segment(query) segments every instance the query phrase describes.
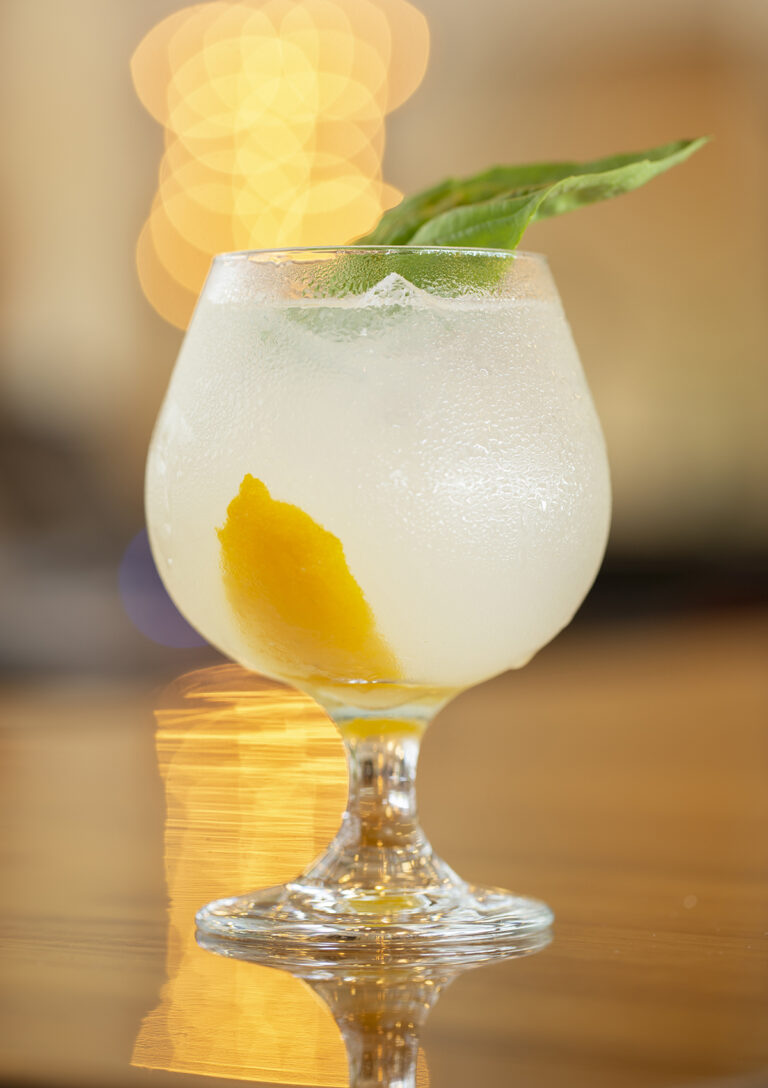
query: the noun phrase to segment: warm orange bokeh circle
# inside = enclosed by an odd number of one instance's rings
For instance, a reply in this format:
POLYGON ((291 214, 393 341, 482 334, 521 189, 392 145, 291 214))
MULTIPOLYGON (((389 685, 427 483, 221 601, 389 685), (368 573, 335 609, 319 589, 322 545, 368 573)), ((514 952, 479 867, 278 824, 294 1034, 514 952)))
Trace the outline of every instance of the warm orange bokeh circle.
POLYGON ((147 298, 163 317, 182 328, 186 326, 213 254, 237 249, 343 244, 365 233, 401 195, 381 178, 385 115, 408 98, 422 81, 430 46, 426 19, 405 0, 216 0, 177 11, 152 29, 133 55, 131 68, 136 90, 144 106, 165 128, 165 145, 155 200, 139 240, 137 254, 139 276, 147 298))

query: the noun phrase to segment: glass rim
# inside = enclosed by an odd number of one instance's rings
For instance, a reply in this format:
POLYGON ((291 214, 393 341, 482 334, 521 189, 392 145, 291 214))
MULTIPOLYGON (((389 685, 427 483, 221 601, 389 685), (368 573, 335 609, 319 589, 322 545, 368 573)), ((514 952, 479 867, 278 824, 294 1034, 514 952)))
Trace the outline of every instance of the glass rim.
POLYGON ((356 255, 410 253, 474 256, 478 256, 505 259, 521 257, 548 266, 548 258, 544 254, 516 249, 510 250, 495 248, 424 245, 348 245, 274 247, 270 248, 227 251, 214 255, 213 263, 238 260, 253 260, 261 257, 272 258, 283 256, 289 258, 293 254, 316 254, 320 255, 335 253, 356 255))

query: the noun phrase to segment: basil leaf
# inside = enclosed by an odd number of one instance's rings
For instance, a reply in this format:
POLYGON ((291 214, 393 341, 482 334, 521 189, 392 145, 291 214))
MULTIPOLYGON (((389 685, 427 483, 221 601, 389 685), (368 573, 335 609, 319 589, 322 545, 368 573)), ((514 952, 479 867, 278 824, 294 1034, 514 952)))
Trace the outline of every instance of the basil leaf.
POLYGON ((527 226, 536 215, 540 205, 552 188, 548 187, 533 193, 491 200, 451 210, 425 222, 413 235, 409 244, 420 246, 424 245, 508 249, 515 249, 527 226))
POLYGON ((529 223, 632 190, 687 158, 706 142, 706 137, 694 140, 681 140, 645 151, 616 155, 581 164, 569 162, 498 166, 466 179, 448 179, 440 184, 404 200, 401 204, 386 212, 373 232, 357 241, 356 245, 404 245, 485 246, 495 248, 515 248, 529 223))

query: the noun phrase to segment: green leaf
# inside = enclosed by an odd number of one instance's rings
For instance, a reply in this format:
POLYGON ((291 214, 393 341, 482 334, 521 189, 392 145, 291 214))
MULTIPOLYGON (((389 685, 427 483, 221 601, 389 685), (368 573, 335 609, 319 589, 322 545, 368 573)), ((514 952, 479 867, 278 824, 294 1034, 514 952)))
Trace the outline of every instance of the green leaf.
POLYGON ((444 213, 424 223, 412 237, 409 244, 420 246, 445 246, 514 249, 552 187, 528 194, 486 201, 465 207, 459 207, 444 213))
POLYGON ((689 157, 706 142, 706 137, 693 140, 681 140, 642 152, 615 155, 585 163, 564 162, 495 167, 467 179, 450 179, 407 199, 384 215, 373 232, 357 241, 356 245, 424 245, 515 249, 530 222, 566 212, 581 206, 628 192, 689 157))

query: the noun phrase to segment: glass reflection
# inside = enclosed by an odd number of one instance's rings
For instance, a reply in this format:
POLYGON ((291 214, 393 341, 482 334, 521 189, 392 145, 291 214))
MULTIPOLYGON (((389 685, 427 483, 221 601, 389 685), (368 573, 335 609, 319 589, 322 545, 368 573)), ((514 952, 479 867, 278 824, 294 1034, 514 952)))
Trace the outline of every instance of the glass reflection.
MULTIPOLYGON (((501 956, 480 952, 474 957, 465 956, 460 962, 441 962, 439 955, 410 962, 398 962, 390 956, 367 965, 344 963, 335 951, 332 957, 324 960, 321 953, 308 953, 304 963, 293 962, 290 967, 291 976, 306 982, 331 1011, 346 1046, 349 1065, 349 1085, 353 1088, 419 1088, 429 1084, 428 1070, 419 1043, 420 1031, 443 989, 460 974, 483 964, 532 953, 550 942, 550 932, 541 931, 530 936, 520 938, 515 946, 508 945, 501 956)), ((201 946, 221 956, 276 966, 275 959, 243 942, 228 942, 200 932, 197 939, 201 946)))
MULTIPOLYGON (((347 796, 347 769, 341 741, 335 727, 312 700, 230 664, 189 673, 166 690, 155 713, 158 764, 166 795, 164 859, 169 901, 166 978, 157 1007, 143 1020, 134 1047, 131 1065, 192 1074, 322 1088, 347 1085, 422 1086, 429 1084, 426 1062, 418 1047, 418 1031, 442 989, 460 972, 483 961, 462 964, 373 962, 365 968, 352 968, 339 961, 281 964, 222 942, 197 945, 193 917, 200 904, 234 889, 261 887, 290 879, 323 850, 337 829, 347 796)), ((526 946, 504 948, 505 956, 533 951, 548 941, 546 934, 526 946)))

